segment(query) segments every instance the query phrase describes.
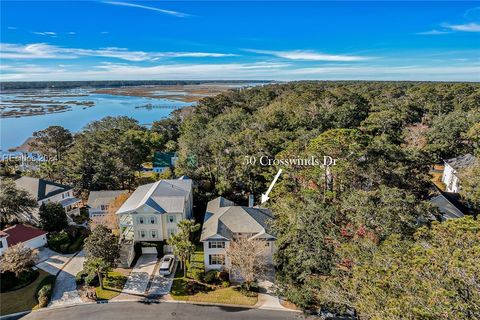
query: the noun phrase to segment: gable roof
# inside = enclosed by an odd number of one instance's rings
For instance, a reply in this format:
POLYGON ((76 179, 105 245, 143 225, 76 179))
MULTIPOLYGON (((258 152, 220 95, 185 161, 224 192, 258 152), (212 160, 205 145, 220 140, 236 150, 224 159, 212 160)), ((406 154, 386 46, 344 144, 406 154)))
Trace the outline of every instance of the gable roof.
POLYGON ((158 151, 154 153, 153 167, 169 167, 174 165, 173 160, 171 159, 175 157, 175 153, 171 152, 158 152, 158 151))
POLYGON ((159 213, 172 212, 184 212, 185 200, 189 196, 192 191, 192 180, 188 179, 180 180, 173 180, 160 180, 154 183, 139 186, 118 210, 116 214, 133 213, 142 206, 147 205, 159 213))
POLYGON ((29 193, 38 201, 42 200, 72 189, 71 187, 50 181, 42 179, 24 176, 14 181, 17 187, 17 188, 25 190, 29 193))
POLYGON ((28 225, 18 224, 11 227, 7 228, 2 231, 8 234, 7 242, 9 246, 13 246, 13 245, 27 241, 43 235, 47 234, 47 232, 28 225))
POLYGON ((208 203, 201 234, 201 241, 205 241, 208 239, 224 239, 231 240, 234 233, 251 233, 255 234, 252 238, 274 239, 275 238, 270 232, 269 221, 273 219, 271 212, 267 209, 238 206, 231 201, 222 197, 218 197, 208 203))
POLYGON ((476 157, 469 153, 465 155, 453 158, 446 160, 444 160, 445 163, 451 166, 454 170, 458 171, 469 167, 473 165, 474 165, 475 161, 476 161, 476 157))
POLYGON ((97 208, 101 206, 102 205, 107 205, 109 204, 119 196, 119 195, 128 193, 128 191, 126 190, 109 190, 107 191, 91 191, 88 198, 87 205, 91 208, 97 208))

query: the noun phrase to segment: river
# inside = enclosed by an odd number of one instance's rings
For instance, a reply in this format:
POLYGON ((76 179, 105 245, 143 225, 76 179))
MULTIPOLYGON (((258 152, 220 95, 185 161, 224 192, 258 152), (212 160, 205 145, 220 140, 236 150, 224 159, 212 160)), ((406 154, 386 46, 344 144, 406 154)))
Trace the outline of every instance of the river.
POLYGON ((74 132, 81 130, 85 125, 94 120, 98 120, 108 116, 128 116, 138 120, 140 124, 148 125, 155 121, 169 116, 173 110, 194 104, 176 100, 102 94, 95 94, 88 91, 89 90, 65 90, 63 94, 57 90, 53 94, 45 90, 22 92, 4 93, 0 94, 0 103, 2 114, 0 118, 0 148, 2 153, 6 153, 10 149, 20 145, 36 131, 42 130, 52 125, 60 125, 74 132), (41 110, 45 107, 51 107, 54 113, 50 113, 34 115, 24 115, 12 118, 11 113, 19 110, 19 105, 28 106, 23 108, 23 112, 33 114, 32 110, 41 110), (33 101, 29 106, 27 100, 33 101))

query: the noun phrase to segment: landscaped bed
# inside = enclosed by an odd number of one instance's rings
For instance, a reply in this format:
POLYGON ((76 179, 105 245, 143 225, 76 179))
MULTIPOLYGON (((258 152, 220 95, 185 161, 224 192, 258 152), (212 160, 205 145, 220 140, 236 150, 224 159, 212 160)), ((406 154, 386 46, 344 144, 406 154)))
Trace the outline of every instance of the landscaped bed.
POLYGON ((39 269, 39 274, 35 281, 28 285, 16 290, 4 293, 0 293, 0 314, 2 315, 31 310, 32 309, 37 306, 38 302, 36 296, 37 291, 39 286, 42 281, 50 275, 50 274, 39 269))

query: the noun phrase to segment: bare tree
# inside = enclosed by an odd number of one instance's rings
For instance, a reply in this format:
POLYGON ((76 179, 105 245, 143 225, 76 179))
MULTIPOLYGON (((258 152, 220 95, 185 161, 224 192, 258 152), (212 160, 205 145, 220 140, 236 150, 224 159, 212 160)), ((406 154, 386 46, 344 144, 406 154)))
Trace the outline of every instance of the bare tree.
POLYGON ((231 241, 227 250, 227 256, 230 262, 230 273, 234 273, 243 279, 249 291, 251 283, 265 274, 267 264, 267 260, 265 254, 265 241, 259 240, 250 240, 245 237, 238 237, 231 241))
POLYGON ((8 248, 3 254, 0 260, 0 272, 5 273, 3 272, 9 271, 14 273, 16 277, 19 277, 22 272, 30 270, 35 264, 35 260, 37 256, 37 252, 31 249, 24 246, 24 245, 20 243, 15 245, 8 248))

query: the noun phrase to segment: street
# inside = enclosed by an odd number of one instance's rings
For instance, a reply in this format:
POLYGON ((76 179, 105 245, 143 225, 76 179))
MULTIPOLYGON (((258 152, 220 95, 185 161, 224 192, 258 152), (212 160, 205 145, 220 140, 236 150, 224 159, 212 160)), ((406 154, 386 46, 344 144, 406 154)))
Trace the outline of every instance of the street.
POLYGON ((104 304, 93 304, 73 306, 61 308, 46 309, 31 313, 22 318, 25 320, 44 320, 42 319, 61 320, 96 319, 107 320, 128 320, 132 319, 153 320, 194 320, 198 319, 219 320, 227 319, 230 320, 282 320, 305 319, 301 313, 282 311, 263 310, 238 307, 230 307, 199 305, 181 303, 161 302, 148 304, 144 302, 115 302, 104 304))

